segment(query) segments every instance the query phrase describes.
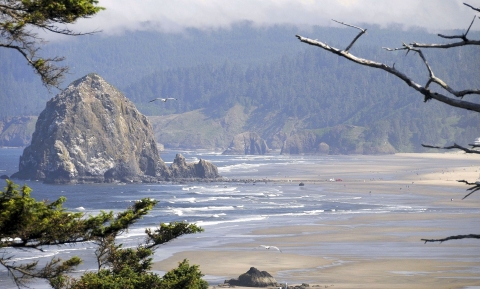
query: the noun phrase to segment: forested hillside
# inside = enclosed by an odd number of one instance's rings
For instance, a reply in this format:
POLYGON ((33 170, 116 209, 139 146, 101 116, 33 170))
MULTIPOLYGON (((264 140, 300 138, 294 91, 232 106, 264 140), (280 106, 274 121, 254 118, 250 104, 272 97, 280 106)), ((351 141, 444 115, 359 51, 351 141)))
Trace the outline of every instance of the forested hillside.
MULTIPOLYGON (((298 34, 298 29, 291 27, 254 28, 248 23, 243 23, 228 29, 201 31, 192 29, 180 34, 165 34, 157 32, 134 31, 119 35, 105 35, 101 33, 59 40, 52 40, 38 53, 44 57, 65 56, 63 64, 70 67, 70 71, 63 83, 64 88, 73 81, 94 71, 121 90, 143 77, 155 72, 170 68, 189 67, 200 64, 221 65, 227 60, 245 65, 274 60, 282 56, 296 53, 305 50, 292 35, 298 34)), ((0 117, 39 114, 48 99, 56 95, 59 91, 48 92, 41 84, 40 80, 26 64, 24 59, 15 51, 7 49, 0 49, 0 86, 1 84, 0 97, 4 102, 0 109, 0 117)))
MULTIPOLYGON (((478 115, 432 102, 424 103, 418 94, 395 78, 385 73, 352 64, 344 60, 315 49, 309 49, 296 55, 284 56, 279 60, 243 69, 241 65, 229 62, 219 66, 205 64, 194 67, 173 69, 155 73, 128 87, 125 91, 146 115, 156 115, 185 112, 204 108, 205 116, 221 119, 234 104, 240 104, 251 114, 243 129, 258 132, 269 141, 279 132, 289 135, 302 130, 311 130, 320 138, 325 135, 324 141, 330 144, 332 136, 327 136, 331 128, 340 125, 363 126, 363 141, 372 142, 387 141, 398 151, 419 151, 422 143, 443 145, 454 141, 468 143, 480 135, 478 115), (147 101, 159 96, 178 98, 173 102, 152 104, 147 101)), ((458 49, 455 54, 434 51, 428 54, 429 61, 441 77, 446 79, 456 87, 476 87, 480 84, 477 75, 480 75, 479 58, 471 49, 458 49), (465 61, 465 55, 473 55, 474 61, 465 61)), ((406 57, 379 49, 364 47, 355 54, 367 55, 371 58, 383 60, 390 56, 398 67, 411 74, 421 83, 425 77, 426 71, 417 57, 406 57)), ((168 145, 169 138, 163 140, 168 145)))
MULTIPOLYGON (((480 133, 478 115, 430 102, 425 104, 417 93, 386 73, 354 65, 320 50, 300 44, 294 35, 300 32, 313 38, 317 35, 333 46, 346 47, 356 32, 345 28, 316 27, 304 32, 292 27, 255 28, 246 22, 227 30, 205 31, 190 30, 182 34, 162 34, 154 32, 131 32, 123 35, 106 37, 100 34, 76 39, 68 42, 52 42, 43 53, 66 56, 72 72, 64 84, 91 72, 96 72, 125 93, 145 115, 156 116, 152 122, 162 123, 159 141, 169 147, 227 147, 231 136, 244 131, 256 131, 277 149, 291 135, 308 132, 315 135, 317 143, 324 142, 335 148, 330 152, 343 153, 361 152, 356 146, 367 143, 371 146, 387 143, 397 151, 420 151, 422 143, 442 145, 456 141, 464 144, 471 143, 480 133), (191 131, 175 122, 166 120, 168 115, 179 115, 196 110, 195 136, 180 134, 172 131, 191 131), (148 103, 155 97, 175 97, 177 101, 148 103), (241 121, 232 121, 238 114, 238 104, 243 108, 241 121), (218 132, 211 132, 212 123, 216 124, 218 132)), ((53 96, 41 85, 39 80, 13 51, 2 50, 0 61, 5 64, 0 67, 0 96, 4 105, 0 108, 0 116, 37 115, 44 108, 46 100, 53 96)), ((419 30, 402 31, 394 28, 384 29, 370 26, 368 32, 353 48, 356 55, 389 63, 396 63, 396 67, 423 83, 427 72, 418 56, 386 51, 381 47, 399 47, 402 41, 439 42, 438 37, 419 30)), ((466 47, 447 51, 427 51, 426 55, 437 75, 452 84, 456 89, 480 87, 480 55, 471 48, 466 47)), ((190 123, 186 118, 181 123, 190 123)))

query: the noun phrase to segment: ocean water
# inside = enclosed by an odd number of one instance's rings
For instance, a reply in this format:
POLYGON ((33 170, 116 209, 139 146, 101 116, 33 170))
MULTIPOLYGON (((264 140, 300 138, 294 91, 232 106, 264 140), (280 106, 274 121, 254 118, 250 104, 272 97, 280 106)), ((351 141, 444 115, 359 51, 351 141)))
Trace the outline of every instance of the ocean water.
MULTIPOLYGON (((326 192, 321 182, 314 185, 299 186, 298 182, 289 182, 289 176, 303 174, 297 165, 322 164, 341 167, 345 163, 366 162, 369 158, 350 156, 284 156, 278 155, 256 156, 224 156, 215 152, 197 151, 181 151, 188 162, 204 159, 214 163, 219 169, 220 174, 231 181, 226 182, 206 182, 151 184, 99 184, 77 185, 49 185, 33 180, 16 182, 20 184, 25 183, 33 189, 32 196, 38 200, 47 199, 52 201, 64 195, 67 199, 64 207, 72 211, 82 210, 87 214, 95 214, 102 210, 118 212, 127 208, 136 200, 146 197, 153 198, 160 201, 150 214, 133 226, 121 239, 125 246, 134 246, 143 240, 145 228, 154 227, 163 222, 185 221, 198 224, 205 229, 204 233, 185 236, 158 248, 154 260, 162 260, 181 250, 209 249, 233 242, 253 243, 255 238, 248 233, 257 228, 290 225, 306 225, 331 220, 347 219, 354 215, 391 213, 422 214, 431 212, 456 213, 478 212, 478 209, 468 209, 431 206, 432 201, 429 197, 415 194, 377 194, 368 198, 343 190, 326 192), (248 179, 263 180, 258 182, 232 181, 248 179), (274 178, 282 179, 282 182, 269 181, 274 178), (298 171, 292 172, 292 163, 298 171)), ((440 258, 477 258, 478 253, 472 255, 474 248, 467 250, 446 250, 423 246, 404 248, 405 244, 400 244, 395 248, 385 248, 380 251, 368 244, 340 247, 337 243, 320 249, 339 254, 364 254, 369 257, 381 254, 403 257, 434 256, 440 258)), ((87 243, 74 246, 48 247, 44 252, 29 251, 13 252, 17 261, 37 259, 43 262, 53 256, 66 257, 78 254, 85 262, 77 272, 96 269, 93 252, 94 244, 87 243)), ((18 160, 24 149, 18 148, 0 148, 0 175, 10 175, 18 170, 18 160)), ((12 284, 4 269, 0 267, 0 288, 9 288, 12 284)), ((300 254, 321 254, 318 248, 292 248, 288 251, 300 254)), ((168 163, 173 160, 177 151, 165 151, 161 156, 168 163)), ((205 276, 211 282, 223 281, 224 276, 205 276)), ((368 174, 357 178, 370 178, 368 174)), ((382 178, 392 177, 387 174, 382 178)), ((37 288, 43 288, 39 283, 37 288)))

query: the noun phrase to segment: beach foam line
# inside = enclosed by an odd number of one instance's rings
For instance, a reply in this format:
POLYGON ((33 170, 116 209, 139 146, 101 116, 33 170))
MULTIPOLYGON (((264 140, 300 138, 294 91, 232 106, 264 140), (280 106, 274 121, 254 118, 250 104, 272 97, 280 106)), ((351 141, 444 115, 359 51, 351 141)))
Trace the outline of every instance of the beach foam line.
POLYGON ((259 217, 242 218, 231 220, 208 221, 199 221, 195 223, 196 225, 204 227, 205 226, 212 226, 221 224, 232 223, 241 223, 255 221, 263 220, 268 218, 268 216, 257 216, 259 217))

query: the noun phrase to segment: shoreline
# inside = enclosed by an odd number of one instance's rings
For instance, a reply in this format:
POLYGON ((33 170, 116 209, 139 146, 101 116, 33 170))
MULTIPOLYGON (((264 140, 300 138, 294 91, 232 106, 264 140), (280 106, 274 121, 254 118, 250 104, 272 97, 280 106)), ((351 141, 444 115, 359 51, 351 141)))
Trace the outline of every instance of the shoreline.
MULTIPOLYGON (((154 263, 154 270, 167 271, 175 267, 182 259, 188 259, 191 264, 198 264, 203 274, 216 280, 236 278, 253 266, 262 271, 267 271, 280 283, 288 280, 290 284, 306 283, 339 288, 466 288, 470 286, 480 286, 480 241, 471 239, 425 244, 419 240, 424 237, 440 238, 461 232, 477 233, 480 214, 480 194, 474 194, 462 201, 468 187, 455 180, 462 179, 473 181, 479 177, 480 156, 451 153, 428 153, 424 154, 399 154, 380 157, 376 156, 357 156, 369 162, 363 165, 336 167, 324 167, 320 164, 307 165, 297 164, 292 166, 291 175, 268 181, 268 184, 305 182, 305 186, 321 185, 325 192, 345 191, 366 198, 371 194, 392 194, 401 198, 403 193, 424 196, 421 206, 449 206, 456 212, 449 214, 423 213, 403 213, 362 214, 338 217, 331 213, 328 217, 307 226, 293 226, 265 223, 262 227, 243 232, 249 237, 249 243, 240 237, 221 245, 178 252, 167 258, 154 263), (256 249, 261 244, 275 245, 282 249, 282 253, 256 249), (327 175, 343 180, 336 182, 329 182, 327 175)), ((220 283, 211 283, 210 288, 220 283)))

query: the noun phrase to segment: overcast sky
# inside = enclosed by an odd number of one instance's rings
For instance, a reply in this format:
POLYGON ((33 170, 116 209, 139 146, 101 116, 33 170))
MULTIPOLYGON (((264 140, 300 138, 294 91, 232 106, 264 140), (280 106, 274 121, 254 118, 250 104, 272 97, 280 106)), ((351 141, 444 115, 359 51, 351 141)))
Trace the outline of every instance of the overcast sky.
MULTIPOLYGON (((302 27, 314 25, 339 25, 332 22, 333 19, 353 24, 370 23, 384 26, 394 23, 403 24, 405 28, 414 27, 422 27, 434 32, 445 29, 466 29, 473 18, 474 11, 461 3, 465 1, 476 7, 480 7, 480 0, 325 0, 191 0, 99 0, 99 4, 107 9, 90 19, 79 21, 75 26, 75 30, 86 31, 101 30, 106 34, 119 34, 126 30, 157 30, 165 32, 180 32, 186 28, 197 28, 205 30, 230 27, 234 23, 247 20, 257 25, 294 24, 302 27)), ((475 30, 480 30, 480 19, 476 20, 475 30)))

